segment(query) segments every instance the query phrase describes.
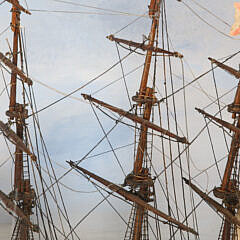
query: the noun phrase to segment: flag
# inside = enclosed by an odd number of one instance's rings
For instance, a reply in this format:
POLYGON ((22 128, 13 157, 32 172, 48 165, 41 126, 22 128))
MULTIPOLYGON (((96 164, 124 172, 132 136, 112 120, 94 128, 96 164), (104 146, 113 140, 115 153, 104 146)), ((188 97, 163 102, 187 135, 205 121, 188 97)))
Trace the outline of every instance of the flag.
POLYGON ((230 34, 231 36, 235 36, 239 34, 240 34, 240 2, 236 2, 234 3, 235 13, 235 21, 231 28, 230 34))

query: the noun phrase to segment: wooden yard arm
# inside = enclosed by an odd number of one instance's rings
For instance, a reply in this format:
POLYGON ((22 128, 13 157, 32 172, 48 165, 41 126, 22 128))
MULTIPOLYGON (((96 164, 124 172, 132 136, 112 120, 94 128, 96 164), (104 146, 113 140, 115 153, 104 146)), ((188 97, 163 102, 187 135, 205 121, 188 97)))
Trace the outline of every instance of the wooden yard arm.
POLYGON ((22 140, 14 131, 9 128, 7 124, 4 124, 0 119, 0 131, 2 131, 5 137, 15 145, 21 150, 29 155, 34 162, 36 159, 36 157, 25 144, 22 140))
POLYGON ((18 9, 27 14, 31 15, 31 13, 19 4, 18 1, 14 0, 5 0, 10 3, 18 9))
POLYGON ((173 52, 165 50, 160 48, 147 45, 143 44, 145 43, 140 43, 123 39, 113 37, 115 36, 113 35, 106 36, 109 40, 114 41, 118 43, 122 43, 128 45, 128 46, 138 48, 144 51, 149 50, 156 53, 162 53, 167 54, 167 55, 176 57, 183 58, 183 55, 177 52, 173 52))
POLYGON ((15 213, 25 224, 29 225, 29 226, 33 231, 38 232, 39 232, 39 230, 38 226, 33 224, 19 207, 4 193, 0 190, 0 200, 3 202, 7 209, 11 210, 11 212, 15 213))
POLYGON ((157 125, 138 116, 134 114, 128 112, 121 109, 108 104, 94 98, 89 95, 85 94, 82 94, 83 98, 96 103, 114 112, 118 113, 118 114, 127 118, 137 123, 139 123, 146 126, 163 134, 175 139, 180 142, 188 144, 188 142, 186 138, 184 137, 180 137, 174 134, 169 131, 164 129, 157 125))
POLYGON ((234 126, 234 125, 223 120, 213 116, 211 114, 207 113, 204 111, 198 108, 195 108, 198 112, 202 114, 206 117, 213 120, 218 123, 222 126, 236 133, 240 134, 240 128, 236 126, 234 126))
POLYGON ((240 72, 237 70, 222 63, 214 59, 209 57, 208 59, 213 63, 216 64, 216 65, 224 70, 234 76, 238 79, 240 79, 240 72))
POLYGON ((87 170, 76 165, 74 162, 71 161, 67 163, 69 163, 71 167, 72 167, 79 170, 85 174, 99 182, 107 187, 111 190, 126 198, 128 200, 133 202, 147 210, 148 210, 161 217, 173 224, 177 225, 179 228, 185 231, 190 232, 195 235, 199 234, 193 229, 185 225, 166 214, 155 208, 146 202, 136 195, 132 193, 127 191, 121 187, 109 181, 102 178, 87 170))
POLYGON ((204 200, 218 212, 222 213, 228 220, 230 223, 235 224, 239 226, 240 226, 240 220, 235 216, 229 210, 225 208, 220 204, 214 200, 205 193, 201 191, 198 187, 185 178, 183 178, 183 179, 187 185, 188 185, 204 200))
POLYGON ((5 65, 11 69, 13 73, 15 73, 21 77, 22 81, 28 84, 28 85, 32 85, 33 84, 32 80, 28 77, 15 65, 6 57, 5 57, 3 53, 0 52, 0 62, 4 63, 4 65, 5 65))

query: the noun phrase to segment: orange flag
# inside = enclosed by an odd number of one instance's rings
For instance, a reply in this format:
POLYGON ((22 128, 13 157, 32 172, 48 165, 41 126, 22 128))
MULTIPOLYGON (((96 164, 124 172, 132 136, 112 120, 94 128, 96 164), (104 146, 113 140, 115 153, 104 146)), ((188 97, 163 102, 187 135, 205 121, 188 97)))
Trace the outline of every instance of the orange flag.
POLYGON ((235 21, 231 28, 230 34, 231 36, 235 36, 239 34, 240 34, 240 2, 236 2, 234 3, 235 13, 235 21))

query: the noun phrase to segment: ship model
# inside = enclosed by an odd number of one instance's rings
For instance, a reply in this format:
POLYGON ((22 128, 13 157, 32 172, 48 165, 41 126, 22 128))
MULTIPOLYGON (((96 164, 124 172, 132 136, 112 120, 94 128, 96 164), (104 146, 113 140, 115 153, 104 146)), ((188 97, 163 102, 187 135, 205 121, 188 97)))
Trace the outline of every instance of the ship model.
MULTIPOLYGON (((172 49, 166 22, 166 11, 165 0, 150 0, 147 15, 151 22, 150 30, 141 42, 123 38, 111 34, 106 38, 116 45, 119 61, 99 76, 103 75, 115 67, 120 66, 129 108, 121 108, 94 96, 97 92, 82 93, 83 100, 87 103, 97 121, 103 136, 80 160, 67 160, 69 169, 61 177, 57 176, 41 131, 38 113, 44 109, 38 109, 33 88, 34 80, 29 77, 24 34, 20 22, 22 14, 31 15, 31 10, 25 8, 19 0, 5 0, 11 7, 12 18, 10 27, 13 34, 12 45, 7 40, 9 52, 0 52, 0 59, 2 74, 9 105, 4 118, 0 118, 0 129, 11 156, 14 171, 12 190, 7 193, 0 189, 1 208, 12 216, 14 224, 10 240, 56 239, 91 239, 87 236, 82 236, 81 224, 104 202, 119 218, 124 227, 118 227, 122 232, 108 238, 130 240, 169 239, 208 239, 200 236, 206 231, 199 227, 199 222, 205 220, 198 218, 200 206, 206 204, 205 213, 215 211, 222 219, 216 218, 218 222, 222 221, 216 240, 240 240, 239 167, 240 108, 240 83, 234 88, 235 94, 232 103, 221 107, 219 96, 212 102, 220 108, 213 114, 196 106, 196 110, 204 117, 205 124, 199 135, 205 130, 209 133, 210 145, 214 154, 213 143, 209 131, 209 125, 217 125, 223 133, 227 151, 224 167, 219 167, 218 162, 213 165, 218 171, 220 178, 218 185, 209 191, 205 191, 192 174, 190 149, 197 138, 191 139, 188 130, 188 124, 186 88, 214 69, 223 70, 233 78, 240 79, 240 72, 226 63, 238 54, 233 54, 222 61, 209 57, 212 69, 194 79, 189 84, 184 81, 183 54, 172 49), (70 189, 60 181, 73 170, 79 176, 79 180, 92 186, 99 202, 96 206, 82 216, 83 207, 79 206, 79 219, 74 225, 65 202, 62 187, 70 189), (117 166, 112 176, 120 172, 122 176, 121 180, 110 180, 105 176, 87 169, 100 167, 99 163, 95 166, 87 161, 93 151, 103 143, 110 149, 94 157, 110 152, 117 166), (124 62, 132 54, 144 58, 140 80, 132 87, 136 93, 131 96, 124 71, 124 62), (110 139, 115 131, 119 137, 125 128, 130 131, 134 140, 132 151, 120 159, 116 151, 122 147, 115 148, 110 139), (175 83, 173 70, 176 64, 182 73, 181 83, 175 83), (232 116, 233 122, 225 120, 222 113, 227 110, 232 116), (122 208, 127 217, 117 209, 123 203, 128 208, 122 208), (4 72, 9 75, 10 83, 6 82, 4 72), (107 119, 107 128, 102 122, 103 117, 107 119), (121 50, 128 53, 121 58, 121 50), (9 144, 15 146, 12 154, 9 144), (28 128, 31 122, 33 129, 28 128)), ((48 106, 49 107, 74 94, 89 84, 85 85, 70 93, 48 106)), ((104 160, 101 169, 111 168, 104 160)), ((112 219, 104 219, 104 224, 108 224, 112 219)), ((94 228, 90 220, 86 227, 94 228)), ((107 239, 103 233, 99 239, 107 239)), ((113 94, 116 99, 117 91, 113 94)), ((203 154, 199 148, 199 155, 203 154)))

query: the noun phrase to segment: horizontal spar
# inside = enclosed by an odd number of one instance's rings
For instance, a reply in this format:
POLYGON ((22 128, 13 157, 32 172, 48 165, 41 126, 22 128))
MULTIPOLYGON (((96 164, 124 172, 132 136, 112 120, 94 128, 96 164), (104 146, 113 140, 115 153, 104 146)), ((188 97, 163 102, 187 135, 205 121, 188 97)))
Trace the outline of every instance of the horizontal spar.
POLYGON ((7 209, 11 210, 14 213, 26 224, 34 231, 37 232, 39 232, 39 230, 38 226, 33 224, 19 207, 4 193, 0 190, 0 200, 3 202, 7 209))
POLYGON ((5 0, 10 3, 17 8, 23 12, 27 14, 31 15, 31 13, 23 7, 15 0, 5 0))
POLYGON ((127 45, 130 46, 138 48, 143 50, 144 51, 148 50, 154 52, 158 53, 162 53, 166 54, 170 56, 178 57, 179 58, 183 58, 183 55, 177 52, 171 52, 160 48, 154 47, 147 45, 143 44, 145 43, 140 43, 123 39, 117 38, 116 38, 112 35, 108 35, 107 38, 112 41, 114 41, 118 43, 122 43, 127 45))
POLYGON ((210 114, 209 114, 202 110, 197 108, 195 108, 198 112, 202 114, 206 117, 213 120, 221 125, 226 128, 230 130, 239 134, 240 134, 240 128, 237 127, 232 124, 229 123, 225 121, 215 117, 210 114))
POLYGON ((89 95, 85 94, 82 94, 83 98, 96 103, 114 112, 118 113, 118 114, 127 118, 137 123, 139 123, 150 128, 159 132, 170 137, 175 139, 180 142, 187 144, 189 144, 186 138, 184 137, 180 137, 175 134, 171 133, 170 131, 166 130, 155 124, 136 115, 125 111, 119 108, 113 106, 109 104, 103 102, 94 98, 89 95))
POLYGON ((235 216, 227 209, 225 208, 217 202, 210 197, 205 193, 201 191, 198 187, 193 184, 188 180, 185 178, 183 178, 183 179, 187 185, 188 185, 204 200, 217 211, 223 214, 230 222, 239 226, 240 226, 240 220, 235 216))
POLYGON ((28 77, 15 65, 2 53, 0 51, 0 61, 4 63, 7 67, 9 67, 12 71, 20 76, 23 82, 28 83, 26 84, 31 85, 33 84, 32 80, 28 77))
POLYGON ((224 70, 234 76, 238 79, 240 79, 240 72, 237 70, 222 63, 214 59, 209 57, 208 59, 213 63, 216 64, 216 65, 224 70))
POLYGON ((90 177, 101 183, 107 187, 111 190, 126 198, 126 199, 131 201, 137 204, 145 209, 150 211, 163 218, 171 223, 176 225, 181 229, 185 231, 190 232, 195 235, 199 234, 193 229, 183 224, 175 219, 155 208, 146 202, 136 195, 127 191, 123 188, 107 180, 102 178, 87 170, 78 166, 71 161, 67 163, 69 163, 71 167, 75 168, 86 174, 90 177))
POLYGON ((12 130, 9 128, 7 124, 4 124, 0 119, 0 131, 2 131, 5 137, 11 142, 18 148, 29 155, 33 161, 36 161, 36 157, 24 143, 20 137, 12 130))

